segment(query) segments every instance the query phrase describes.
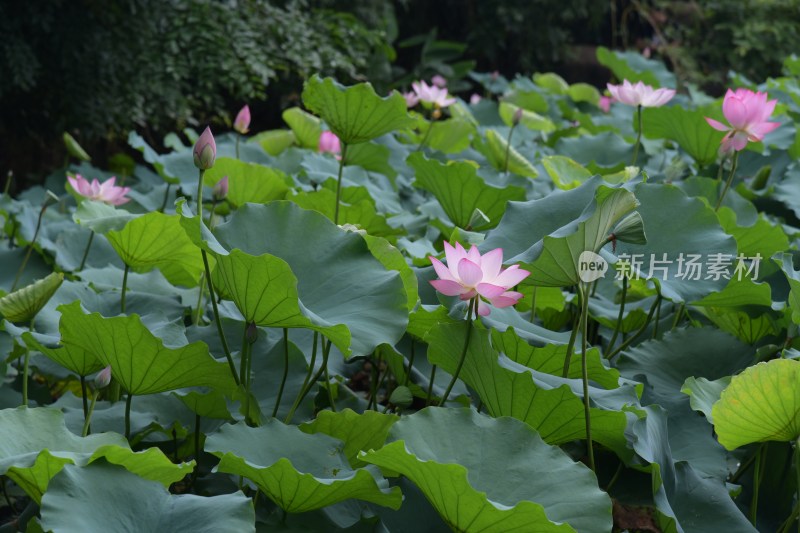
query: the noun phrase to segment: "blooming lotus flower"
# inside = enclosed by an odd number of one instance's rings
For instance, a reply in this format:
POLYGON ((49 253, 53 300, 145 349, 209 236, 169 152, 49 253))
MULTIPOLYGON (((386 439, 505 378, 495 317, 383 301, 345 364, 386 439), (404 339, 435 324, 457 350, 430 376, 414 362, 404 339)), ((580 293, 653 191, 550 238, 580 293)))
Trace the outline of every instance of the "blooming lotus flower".
POLYGON ((777 128, 780 124, 776 122, 768 122, 777 102, 776 100, 767 101, 768 93, 754 92, 747 89, 741 88, 734 91, 728 89, 723 101, 723 113, 730 126, 721 123, 711 118, 704 117, 708 124, 716 130, 728 132, 722 140, 721 146, 722 152, 740 151, 747 145, 748 141, 757 142, 762 140, 766 134, 777 128))
POLYGON ((214 186, 212 190, 212 194, 216 200, 222 200, 227 196, 229 183, 228 176, 223 176, 214 186))
POLYGON ((101 184, 97 179, 93 179, 91 183, 79 174, 67 178, 73 190, 82 197, 92 200, 100 201, 112 205, 121 205, 131 200, 124 196, 130 191, 130 187, 125 187, 115 186, 116 177, 112 177, 101 184))
POLYGON ((659 107, 665 104, 675 96, 675 90, 662 88, 654 90, 652 86, 646 85, 640 81, 635 84, 631 84, 628 80, 624 80, 622 85, 617 85, 607 84, 607 87, 610 92, 613 99, 627 105, 633 106, 652 107, 659 107))
POLYGON ((603 112, 608 113, 610 112, 610 105, 615 100, 611 97, 603 95, 599 98, 598 106, 603 112))
POLYGON ((456 102, 455 98, 448 97, 448 93, 446 89, 427 84, 423 81, 421 81, 412 83, 412 87, 420 102, 431 104, 439 108, 444 108, 450 106, 456 102))
POLYGON ((209 127, 206 128, 196 142, 193 149, 194 164, 198 169, 205 170, 212 168, 214 164, 216 156, 216 146, 214 138, 209 127))
POLYGON ((340 140, 332 131, 323 131, 320 136, 318 146, 319 152, 326 153, 339 154, 341 151, 341 145, 340 140))
POLYGON ((521 269, 516 264, 502 271, 503 252, 500 247, 481 256, 477 248, 473 245, 468 252, 457 242, 455 248, 446 241, 444 244, 447 266, 433 256, 429 257, 439 278, 430 282, 436 290, 447 296, 459 296, 461 300, 469 300, 478 296, 478 313, 482 316, 486 316, 491 312, 484 299, 497 308, 509 307, 517 303, 522 296, 521 293, 508 290, 530 275, 528 271, 521 269))
POLYGON ((447 79, 442 76, 437 74, 432 77, 431 81, 434 86, 441 88, 445 88, 447 85, 447 79))
POLYGON ((405 98, 406 102, 407 108, 412 108, 416 106, 419 102, 419 98, 414 91, 410 91, 406 93, 403 93, 403 97, 405 98))
POLYGON ((233 124, 233 128, 239 133, 243 135, 248 133, 251 119, 250 111, 248 105, 245 105, 239 112, 236 117, 233 124))

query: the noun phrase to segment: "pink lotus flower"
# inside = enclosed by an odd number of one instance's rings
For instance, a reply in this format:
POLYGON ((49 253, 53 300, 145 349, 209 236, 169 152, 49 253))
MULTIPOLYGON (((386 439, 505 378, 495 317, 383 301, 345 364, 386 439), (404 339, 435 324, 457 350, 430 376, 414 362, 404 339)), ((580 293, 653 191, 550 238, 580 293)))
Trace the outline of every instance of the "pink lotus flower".
POLYGON ((615 100, 611 97, 603 95, 599 98, 598 106, 603 112, 608 113, 610 112, 610 105, 615 100))
POLYGON ((470 105, 475 105, 479 103, 482 99, 482 98, 479 94, 475 93, 473 93, 470 97, 469 101, 470 105))
POLYGON ((340 140, 332 131, 323 131, 320 136, 318 144, 318 150, 322 153, 326 153, 339 154, 341 151, 341 145, 340 140))
POLYGON ((749 141, 756 142, 762 141, 765 135, 777 128, 780 124, 776 122, 768 122, 778 100, 767 100, 767 93, 755 92, 741 87, 734 92, 728 89, 724 98, 722 107, 724 115, 730 126, 721 123, 711 118, 704 117, 708 124, 716 130, 728 132, 722 140, 721 147, 722 152, 738 151, 743 150, 749 141))
POLYGON ((411 91, 403 94, 404 99, 405 97, 407 108, 414 108, 419 102, 419 98, 415 92, 411 91))
POLYGON ((448 93, 446 89, 440 88, 433 85, 429 86, 423 81, 421 81, 412 83, 412 87, 420 102, 431 104, 439 108, 445 108, 457 102, 454 98, 448 97, 448 93))
POLYGON ((212 191, 213 196, 217 200, 222 200, 227 197, 229 184, 228 176, 224 176, 213 186, 212 191))
POLYGON ((441 88, 445 88, 447 85, 447 79, 442 76, 437 74, 432 77, 431 81, 434 86, 441 88))
POLYGON ((249 106, 245 105, 239 112, 236 117, 233 124, 233 129, 239 133, 243 135, 249 132, 249 128, 251 117, 249 106))
POLYGON ((675 90, 662 88, 654 90, 652 86, 646 85, 640 81, 635 84, 631 84, 628 80, 624 80, 622 85, 617 85, 607 84, 607 87, 610 92, 613 99, 627 105, 633 106, 652 107, 659 107, 665 104, 675 96, 675 90))
POLYGON ((116 177, 112 177, 101 184, 97 179, 93 179, 91 183, 79 174, 77 174, 73 177, 68 175, 68 181, 75 192, 86 199, 101 201, 111 205, 120 205, 131 201, 125 195, 130 191, 130 187, 123 187, 115 186, 116 177))
POLYGON ((214 164, 216 156, 216 146, 214 138, 209 127, 207 127, 203 132, 196 142, 193 149, 194 164, 198 169, 205 170, 212 168, 214 164))
POLYGON ((478 313, 482 316, 489 316, 490 310, 482 298, 498 308, 508 307, 516 304, 522 296, 521 293, 508 290, 530 275, 528 271, 521 269, 516 264, 502 271, 503 252, 500 247, 481 256, 477 248, 473 245, 468 252, 457 242, 455 248, 446 241, 444 244, 447 266, 433 256, 429 257, 439 278, 430 282, 436 290, 447 296, 459 296, 461 300, 468 300, 479 296, 478 313))

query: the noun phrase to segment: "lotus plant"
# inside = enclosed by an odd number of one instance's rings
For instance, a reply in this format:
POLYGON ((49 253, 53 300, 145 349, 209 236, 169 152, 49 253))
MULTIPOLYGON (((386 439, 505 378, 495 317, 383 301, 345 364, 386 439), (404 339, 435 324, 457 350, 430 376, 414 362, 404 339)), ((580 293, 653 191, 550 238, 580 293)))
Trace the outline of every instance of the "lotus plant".
POLYGON ((768 96, 766 92, 755 92, 744 88, 740 88, 735 91, 728 89, 723 100, 722 111, 729 126, 708 117, 704 118, 710 126, 719 131, 727 132, 721 142, 721 151, 726 154, 733 152, 733 160, 730 174, 715 209, 719 208, 732 182, 738 160, 739 151, 743 150, 749 142, 760 142, 769 133, 778 127, 780 123, 768 121, 775 108, 777 100, 767 100, 768 96))
POLYGON ((436 109, 444 108, 448 107, 456 102, 455 98, 449 97, 447 89, 443 87, 439 87, 435 85, 429 85, 423 81, 412 83, 412 87, 420 102, 432 106, 436 109))
MULTIPOLYGON (((515 305, 522 297, 521 293, 510 290, 530 275, 530 272, 513 265, 506 269, 502 269, 503 251, 500 247, 482 255, 474 244, 468 251, 458 242, 453 246, 445 241, 444 246, 447 266, 433 256, 429 258, 439 278, 430 282, 435 289, 446 296, 457 296, 464 301, 469 301, 467 316, 467 331, 463 350, 456 370, 442 398, 441 404, 445 403, 458 377, 466 356, 471 332, 473 315, 488 316, 491 310, 487 302, 498 309, 515 305)), ((432 390, 428 389, 428 401, 432 390)), ((434 380, 431 376, 431 386, 434 380)))
POLYGON ((638 131, 636 145, 634 152, 632 165, 636 164, 641 143, 642 129, 642 108, 647 107, 659 107, 664 105, 670 101, 676 94, 675 90, 663 88, 657 89, 640 81, 635 84, 631 84, 629 80, 624 80, 621 85, 606 84, 612 99, 624 104, 636 107, 637 111, 638 131))

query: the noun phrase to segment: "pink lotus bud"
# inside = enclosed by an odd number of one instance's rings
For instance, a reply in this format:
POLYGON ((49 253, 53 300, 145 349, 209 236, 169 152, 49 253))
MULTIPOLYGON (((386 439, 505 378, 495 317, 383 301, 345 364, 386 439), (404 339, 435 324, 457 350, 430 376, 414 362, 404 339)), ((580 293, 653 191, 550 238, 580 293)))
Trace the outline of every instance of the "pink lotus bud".
POLYGON ((245 105, 239 112, 236 117, 233 124, 233 128, 239 133, 243 135, 248 133, 251 117, 249 106, 245 105))
POLYGON ((323 131, 320 136, 318 146, 319 152, 326 153, 339 154, 341 151, 341 146, 339 138, 331 131, 323 131))
POLYGON ((222 200, 227 197, 228 191, 228 176, 225 176, 217 182, 214 186, 212 190, 212 194, 216 200, 222 200))
POLYGON ((521 121, 523 114, 523 110, 522 108, 518 108, 515 112, 512 118, 512 122, 513 126, 514 126, 518 125, 521 121))
POLYGON ((431 80, 432 84, 437 87, 441 88, 445 88, 447 85, 447 81, 443 76, 437 74, 437 75, 433 76, 431 80))
POLYGON ((475 93, 473 93, 470 97, 469 101, 470 105, 475 105, 479 103, 482 99, 482 98, 479 94, 475 93))
POLYGON ((205 170, 212 168, 214 164, 216 156, 216 146, 214 138, 209 127, 207 127, 198 139, 193 149, 194 164, 198 169, 205 170))
POLYGON ((110 365, 101 370, 98 374, 95 379, 95 386, 99 389, 107 387, 110 384, 112 376, 112 369, 110 365))
POLYGON ((610 112, 610 106, 614 98, 605 95, 600 97, 598 104, 598 106, 603 112, 608 113, 610 112))

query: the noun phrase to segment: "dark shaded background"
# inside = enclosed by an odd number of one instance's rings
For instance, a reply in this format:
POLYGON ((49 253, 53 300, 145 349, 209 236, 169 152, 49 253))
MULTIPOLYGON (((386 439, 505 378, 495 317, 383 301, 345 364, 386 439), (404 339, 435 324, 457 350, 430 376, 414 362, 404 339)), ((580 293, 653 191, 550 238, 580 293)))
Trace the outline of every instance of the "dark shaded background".
POLYGON ((603 87, 610 74, 595 61, 597 45, 620 49, 637 49, 664 59, 683 85, 693 82, 715 96, 723 93, 729 69, 758 81, 779 73, 782 60, 800 47, 800 0, 680 1, 654 0, 193 0, 0 0, 0 171, 0 177, 13 170, 15 192, 43 180, 48 173, 64 165, 67 157, 60 135, 67 130, 89 151, 95 164, 106 169, 118 152, 139 156, 126 146, 127 131, 134 129, 159 148, 166 133, 208 124, 225 129, 243 103, 251 104, 255 131, 282 126, 281 110, 298 103, 302 80, 316 71, 348 83, 369 79, 379 91, 407 87, 411 80, 441 74, 449 79, 451 89, 470 92, 469 71, 497 71, 509 77, 517 73, 556 71, 570 81, 585 81, 603 87))

